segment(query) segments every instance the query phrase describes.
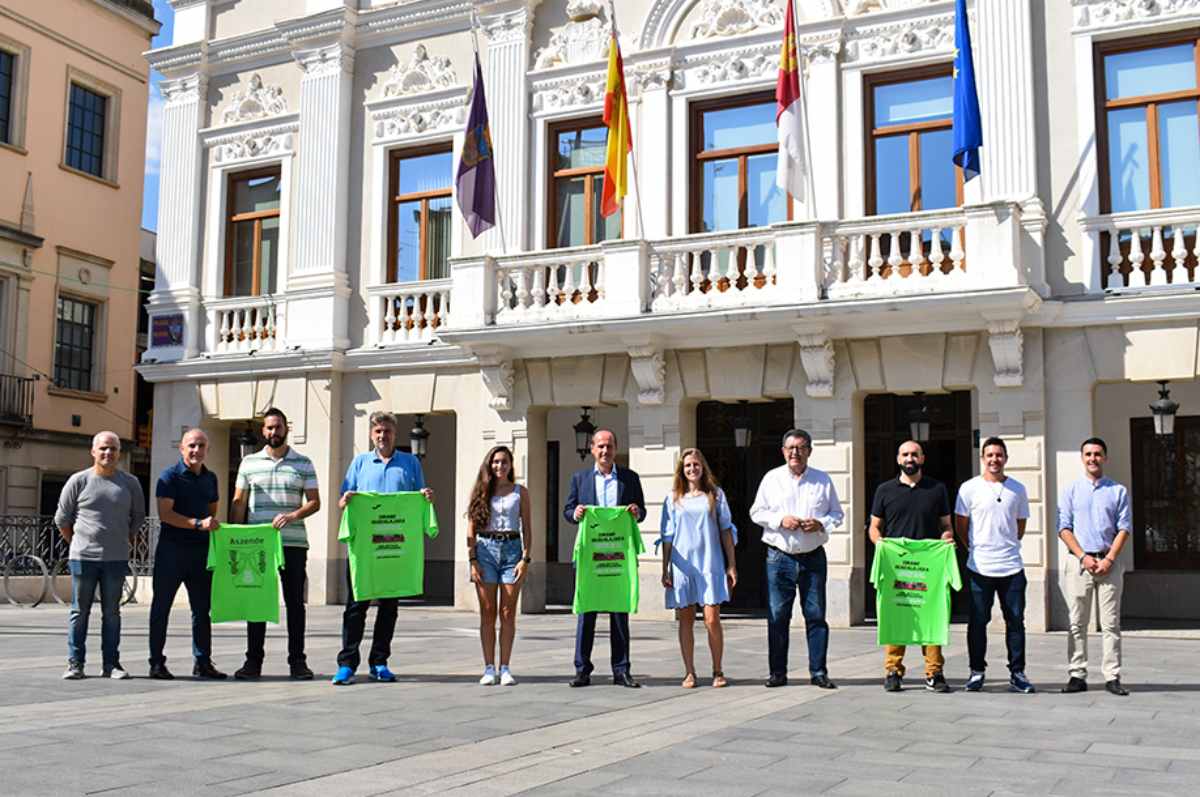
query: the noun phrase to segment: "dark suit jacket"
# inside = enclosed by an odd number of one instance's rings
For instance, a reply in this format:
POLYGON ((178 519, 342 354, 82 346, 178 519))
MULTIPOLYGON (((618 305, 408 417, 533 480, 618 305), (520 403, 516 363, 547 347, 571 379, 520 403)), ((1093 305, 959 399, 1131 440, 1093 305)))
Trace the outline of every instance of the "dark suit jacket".
MULTIPOLYGON (((594 467, 579 470, 572 475, 568 497, 562 514, 568 523, 578 525, 573 515, 577 505, 593 506, 598 505, 594 479, 594 467)), ((643 492, 638 474, 632 470, 615 466, 617 478, 617 506, 636 504, 638 508, 637 521, 642 521, 646 515, 643 492)))

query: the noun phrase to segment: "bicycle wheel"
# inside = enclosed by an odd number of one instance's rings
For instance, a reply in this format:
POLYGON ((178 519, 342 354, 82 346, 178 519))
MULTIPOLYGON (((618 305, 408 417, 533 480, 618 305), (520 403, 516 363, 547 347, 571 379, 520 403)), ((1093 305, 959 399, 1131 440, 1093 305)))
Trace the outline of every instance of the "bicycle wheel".
POLYGON ((136 593, 138 581, 138 576, 131 572, 125 579, 122 586, 122 597, 121 601, 122 605, 127 605, 132 603, 136 603, 136 593))
POLYGON ((13 597, 11 579, 22 577, 41 575, 42 581, 41 590, 37 598, 30 604, 31 608, 38 606, 45 600, 49 587, 50 578, 48 569, 42 558, 29 554, 20 554, 12 558, 5 566, 3 580, 5 596, 11 605, 18 606, 24 606, 22 602, 13 597), (27 574, 25 570, 33 571, 27 574))

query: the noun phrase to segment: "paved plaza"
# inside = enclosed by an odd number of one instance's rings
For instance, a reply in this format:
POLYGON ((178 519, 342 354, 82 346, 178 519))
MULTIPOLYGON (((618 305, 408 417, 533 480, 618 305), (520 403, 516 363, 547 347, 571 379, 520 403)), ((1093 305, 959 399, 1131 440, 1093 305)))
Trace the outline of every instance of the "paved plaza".
MULTIPOLYGON (((520 617, 514 668, 521 684, 511 688, 477 686, 479 657, 474 615, 449 610, 402 606, 391 663, 401 682, 333 688, 328 682, 339 643, 340 607, 310 607, 308 655, 319 680, 297 684, 285 678, 283 630, 271 626, 265 679, 257 683, 191 681, 185 611, 176 611, 167 650, 177 681, 146 680, 147 609, 125 607, 122 658, 135 679, 63 682, 66 610, 60 606, 0 610, 0 794, 222 795, 531 794, 797 795, 1196 794, 1200 777, 1200 641, 1193 632, 1131 632, 1125 638, 1125 682, 1134 694, 1122 699, 1105 693, 1097 670, 1086 695, 1062 695, 1065 637, 1060 633, 1030 635, 1030 677, 1044 691, 1026 697, 1005 692, 1002 636, 991 637, 993 680, 982 695, 959 690, 967 672, 963 626, 955 626, 945 668, 956 693, 936 696, 921 687, 917 655, 902 694, 884 694, 873 629, 832 630, 830 671, 840 688, 832 693, 807 685, 802 630, 793 633, 792 686, 765 690, 765 620, 748 618, 726 620, 728 689, 683 690, 673 623, 633 620, 633 666, 643 689, 622 689, 597 676, 589 689, 569 689, 574 618, 566 613, 520 617)), ((215 627, 215 663, 229 673, 241 664, 245 632, 239 624, 215 627)), ((606 676, 607 638, 603 617, 597 635, 598 676, 606 676)), ((88 673, 99 670, 98 615, 94 615, 88 673)), ((699 626, 697 667, 703 677, 710 667, 699 626)))

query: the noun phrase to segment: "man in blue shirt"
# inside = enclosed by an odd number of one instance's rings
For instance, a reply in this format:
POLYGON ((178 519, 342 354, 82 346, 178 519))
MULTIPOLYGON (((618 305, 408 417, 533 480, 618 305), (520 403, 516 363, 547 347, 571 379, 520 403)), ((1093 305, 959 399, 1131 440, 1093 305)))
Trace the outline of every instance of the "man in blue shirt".
POLYGON ((1068 693, 1087 691, 1087 634, 1094 594, 1098 598, 1100 623, 1103 634, 1103 670, 1107 691, 1116 695, 1128 695, 1120 681, 1120 609, 1124 570, 1118 555, 1129 538, 1132 525, 1129 495, 1125 487, 1102 475, 1107 456, 1106 443, 1099 438, 1089 438, 1080 446, 1085 475, 1065 487, 1059 498, 1058 519, 1059 535, 1069 550, 1071 557, 1065 557, 1061 588, 1070 613, 1070 630, 1068 638, 1069 681, 1062 691, 1068 693))
MULTIPOLYGON (((342 485, 339 506, 344 511, 355 492, 393 493, 419 490, 430 503, 434 500, 433 490, 426 486, 420 461, 414 455, 396 450, 397 420, 390 412, 373 412, 369 419, 370 433, 374 450, 356 456, 349 467, 342 485)), ((342 648, 337 657, 338 669, 332 680, 333 685, 348 685, 354 683, 354 674, 360 662, 359 648, 364 634, 366 617, 371 601, 355 601, 351 589, 343 616, 342 648)), ((370 680, 384 682, 393 682, 397 679, 387 666, 397 616, 398 598, 379 598, 371 648, 368 657, 370 680)), ((348 584, 352 583, 348 561, 347 566, 348 584)))
POLYGON ((192 616, 193 676, 203 679, 225 679, 226 675, 215 668, 211 661, 211 572, 206 568, 210 534, 220 526, 216 518, 219 502, 217 477, 203 465, 207 453, 208 437, 199 429, 190 429, 183 437, 179 445, 180 460, 161 474, 156 486, 156 500, 161 529, 155 554, 149 636, 150 679, 171 680, 175 676, 166 668, 164 651, 170 610, 180 585, 186 588, 192 616))

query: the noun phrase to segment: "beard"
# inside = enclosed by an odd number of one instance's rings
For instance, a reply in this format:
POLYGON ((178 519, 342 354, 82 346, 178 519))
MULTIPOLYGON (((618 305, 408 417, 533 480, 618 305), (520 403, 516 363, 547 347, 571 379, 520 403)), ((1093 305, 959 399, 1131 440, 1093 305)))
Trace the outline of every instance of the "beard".
POLYGON ((901 465, 903 472, 910 477, 915 475, 921 471, 921 466, 914 463, 908 463, 901 465))
POLYGON ((278 448, 282 446, 286 440, 286 435, 271 435, 266 437, 267 445, 273 448, 278 448))

